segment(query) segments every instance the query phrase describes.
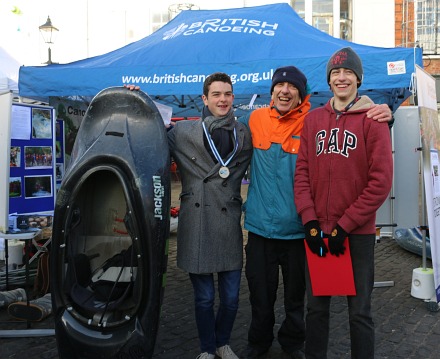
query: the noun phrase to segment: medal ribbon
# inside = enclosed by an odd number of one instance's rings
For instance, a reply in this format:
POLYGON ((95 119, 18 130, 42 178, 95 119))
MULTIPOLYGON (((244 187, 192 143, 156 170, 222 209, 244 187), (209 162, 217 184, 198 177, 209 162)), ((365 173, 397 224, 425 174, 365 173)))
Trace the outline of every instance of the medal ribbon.
POLYGON ((219 154, 217 149, 210 135, 207 130, 204 122, 202 122, 202 125, 208 142, 213 153, 215 157, 222 166, 226 167, 230 162, 234 156, 236 152, 238 147, 238 143, 236 133, 236 129, 235 127, 233 131, 234 135, 234 140, 235 144, 234 149, 232 154, 227 161, 223 161, 223 160, 219 154))

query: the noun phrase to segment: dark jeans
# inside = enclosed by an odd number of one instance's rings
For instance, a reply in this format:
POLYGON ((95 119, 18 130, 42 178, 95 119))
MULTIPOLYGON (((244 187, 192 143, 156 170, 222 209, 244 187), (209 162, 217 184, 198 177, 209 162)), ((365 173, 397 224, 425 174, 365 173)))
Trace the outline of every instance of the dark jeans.
POLYGON ((249 232, 246 248, 246 264, 245 271, 250 293, 250 300, 252 311, 252 317, 248 335, 249 345, 260 350, 267 350, 271 345, 274 337, 273 330, 275 321, 274 306, 276 300, 279 281, 279 266, 283 274, 285 318, 278 332, 278 340, 283 349, 288 352, 303 348, 305 337, 304 308, 305 288, 305 252, 303 239, 287 240, 268 239, 249 232))
MULTIPOLYGON (((371 235, 349 235, 354 278, 356 290, 356 296, 347 296, 351 344, 351 358, 356 359, 374 359, 374 344, 375 340, 374 329, 374 325, 371 313, 371 296, 374 284, 374 256, 375 234, 371 235)), ((313 296, 311 290, 309 273, 307 272, 306 280, 307 284, 306 346, 305 346, 306 359, 323 359, 327 358, 327 354, 329 335, 329 326, 330 308, 331 296, 313 296)))
POLYGON ((215 354, 216 348, 229 344, 230 336, 238 309, 239 299, 239 293, 241 277, 241 270, 236 270, 217 273, 218 281, 218 289, 220 301, 216 316, 214 310, 215 295, 214 274, 189 274, 194 289, 195 305, 195 316, 198 332, 200 342, 201 352, 207 352, 211 354, 215 354))

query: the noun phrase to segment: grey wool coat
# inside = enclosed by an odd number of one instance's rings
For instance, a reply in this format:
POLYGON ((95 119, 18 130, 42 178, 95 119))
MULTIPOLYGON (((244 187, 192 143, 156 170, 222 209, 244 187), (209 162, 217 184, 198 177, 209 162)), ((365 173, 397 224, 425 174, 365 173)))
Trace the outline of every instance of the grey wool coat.
POLYGON ((252 151, 252 145, 250 131, 244 125, 236 121, 235 125, 238 144, 238 149, 228 166, 231 174, 225 180, 218 175, 221 164, 214 162, 205 146, 203 141, 204 133, 201 120, 186 120, 177 122, 174 128, 168 132, 168 140, 171 154, 177 164, 182 183, 182 191, 180 195, 180 206, 177 236, 177 266, 187 272, 196 274, 213 273, 241 269, 243 264, 243 238, 241 224, 242 207, 241 182, 251 159, 252 151))

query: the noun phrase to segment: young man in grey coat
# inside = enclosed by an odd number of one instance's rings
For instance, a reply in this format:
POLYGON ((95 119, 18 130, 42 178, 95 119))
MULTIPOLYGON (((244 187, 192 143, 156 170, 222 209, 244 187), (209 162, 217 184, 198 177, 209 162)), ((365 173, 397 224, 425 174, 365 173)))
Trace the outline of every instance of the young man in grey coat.
POLYGON ((243 264, 243 240, 241 224, 242 203, 241 192, 241 183, 252 156, 252 146, 250 133, 246 126, 235 120, 232 106, 234 97, 231 79, 226 73, 214 73, 205 79, 202 97, 205 105, 202 111, 202 119, 195 121, 179 121, 168 133, 170 152, 176 162, 181 176, 182 188, 177 239, 177 266, 188 272, 194 289, 195 305, 195 313, 201 349, 198 359, 214 359, 216 354, 221 358, 238 359, 229 346, 229 340, 238 308, 241 273, 243 264), (214 310, 215 294, 214 273, 218 278, 218 290, 220 302, 216 314, 214 310))

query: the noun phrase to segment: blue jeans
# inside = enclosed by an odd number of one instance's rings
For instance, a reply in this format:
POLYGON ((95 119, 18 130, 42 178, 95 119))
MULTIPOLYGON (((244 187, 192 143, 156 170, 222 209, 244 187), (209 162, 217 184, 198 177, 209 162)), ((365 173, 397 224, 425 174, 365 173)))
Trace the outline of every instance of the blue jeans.
MULTIPOLYGON (((374 359, 375 330, 371 312, 371 296, 374 285, 374 256, 375 234, 371 235, 351 235, 349 236, 354 278, 356 291, 356 296, 347 296, 350 331, 351 347, 351 358, 356 359, 374 359)), ((307 359, 326 359, 329 339, 330 296, 313 296, 311 290, 309 273, 307 268, 306 282, 307 286, 307 299, 306 336, 305 354, 307 359)))
POLYGON ((214 274, 189 274, 194 289, 195 305, 195 316, 198 332, 200 342, 201 352, 207 352, 211 354, 215 354, 216 348, 229 344, 231 334, 236 315, 238 310, 241 275, 241 270, 217 272, 218 282, 218 289, 220 302, 218 308, 217 314, 214 313, 215 291, 214 274))

